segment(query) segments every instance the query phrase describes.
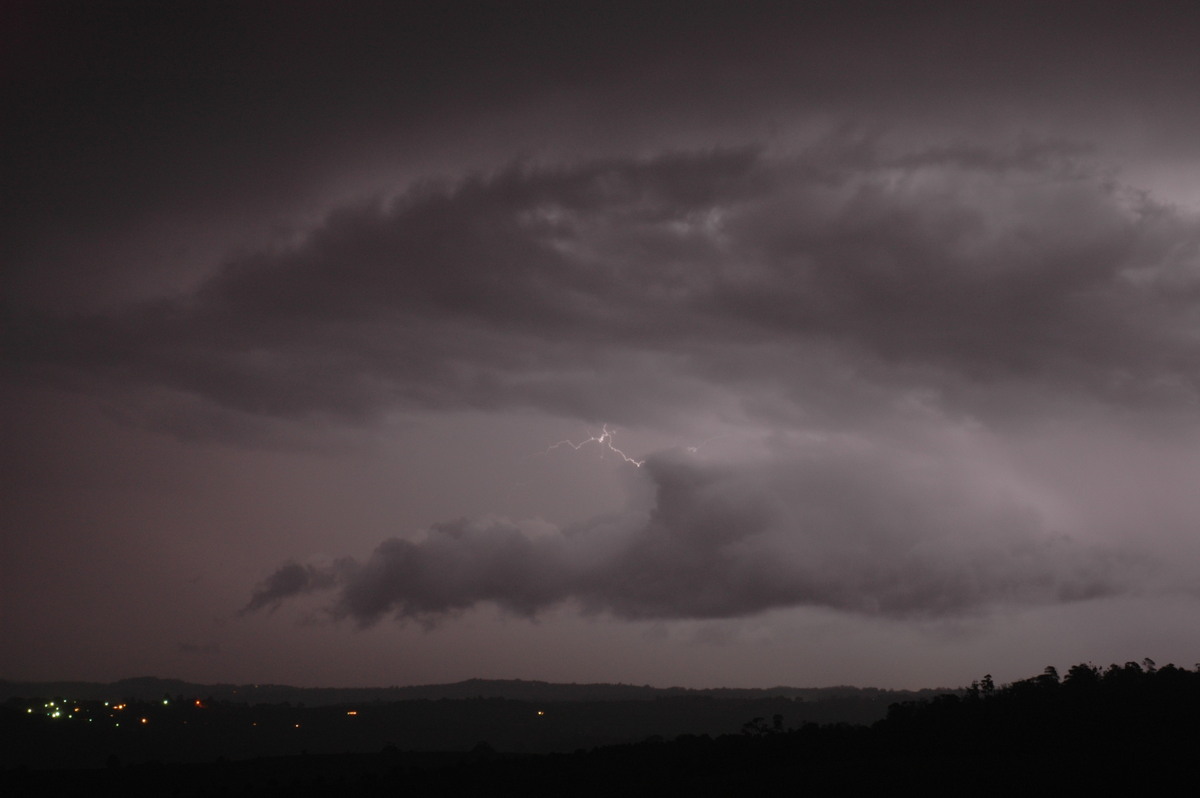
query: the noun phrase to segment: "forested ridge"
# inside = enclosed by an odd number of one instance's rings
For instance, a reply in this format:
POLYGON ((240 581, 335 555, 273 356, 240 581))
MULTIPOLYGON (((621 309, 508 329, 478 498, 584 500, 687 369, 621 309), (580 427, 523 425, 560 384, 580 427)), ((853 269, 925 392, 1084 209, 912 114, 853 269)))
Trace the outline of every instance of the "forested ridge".
POLYGON ((156 762, 132 766, 111 760, 104 769, 66 771, 12 767, 4 773, 4 794, 36 794, 50 783, 69 788, 110 785, 128 794, 197 795, 224 793, 306 795, 494 794, 511 790, 538 795, 610 795, 613 790, 666 793, 725 794, 750 788, 804 788, 819 794, 852 794, 867 790, 919 788, 926 794, 1011 794, 1013 790, 1110 793, 1191 784, 1195 752, 1200 749, 1200 671, 1146 661, 1102 668, 1089 664, 1074 665, 1062 675, 1052 666, 1034 677, 999 686, 987 675, 963 691, 892 704, 885 718, 871 725, 806 723, 790 726, 781 713, 747 718, 738 732, 713 736, 688 734, 668 740, 653 735, 640 742, 540 755, 508 753, 482 741, 467 751, 437 753, 405 751, 390 745, 375 753, 284 756, 187 764, 156 762))

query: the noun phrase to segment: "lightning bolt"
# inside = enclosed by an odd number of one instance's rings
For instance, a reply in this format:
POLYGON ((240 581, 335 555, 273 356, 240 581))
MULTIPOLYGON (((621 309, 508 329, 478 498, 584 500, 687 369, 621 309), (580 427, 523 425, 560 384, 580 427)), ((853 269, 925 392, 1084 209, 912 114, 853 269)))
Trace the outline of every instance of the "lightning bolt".
POLYGON ((599 435, 594 435, 577 443, 570 440, 565 440, 549 445, 542 454, 547 454, 551 451, 562 446, 568 446, 577 451, 587 444, 594 443, 600 446, 602 451, 606 449, 618 455, 626 462, 640 468, 644 464, 645 460, 639 460, 629 456, 613 444, 613 438, 616 430, 609 430, 605 423, 599 435))

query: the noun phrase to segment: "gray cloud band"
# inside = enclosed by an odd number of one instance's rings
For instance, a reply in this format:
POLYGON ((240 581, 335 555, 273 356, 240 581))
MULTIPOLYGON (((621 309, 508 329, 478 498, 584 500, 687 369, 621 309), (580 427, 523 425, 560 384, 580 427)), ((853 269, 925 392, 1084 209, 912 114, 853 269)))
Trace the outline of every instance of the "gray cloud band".
POLYGON ((397 407, 533 407, 581 418, 643 423, 732 389, 774 389, 798 404, 820 404, 827 371, 855 375, 842 388, 867 395, 870 384, 931 389, 944 402, 986 415, 988 399, 970 386, 1078 394, 1123 405, 1194 402, 1200 354, 1193 306, 1200 289, 1195 260, 1200 234, 1196 220, 1089 176, 1069 146, 1027 144, 1008 153, 946 148, 886 158, 866 147, 829 148, 782 161, 751 150, 705 152, 554 168, 517 167, 446 188, 415 189, 394 202, 344 208, 297 246, 234 260, 192 294, 101 316, 69 319, 15 318, 6 327, 10 367, 87 379, 162 387, 191 399, 176 404, 198 426, 220 423, 194 408, 196 398, 224 413, 289 418, 316 414, 360 421, 397 407))
POLYGON ((287 563, 258 586, 243 612, 272 608, 295 596, 332 591, 331 614, 368 626, 389 615, 428 621, 488 601, 523 617, 571 600, 586 612, 601 612, 624 618, 712 618, 742 616, 780 607, 815 606, 897 618, 943 617, 983 611, 995 605, 1061 603, 1121 593, 1146 563, 1117 552, 1079 544, 1043 528, 1036 513, 1013 502, 999 502, 947 472, 932 481, 909 474, 902 457, 884 459, 823 451, 739 466, 708 466, 680 452, 655 454, 637 474, 653 489, 650 505, 550 534, 531 534, 512 522, 460 521, 433 526, 423 540, 388 539, 364 562, 344 559, 328 567, 287 563))

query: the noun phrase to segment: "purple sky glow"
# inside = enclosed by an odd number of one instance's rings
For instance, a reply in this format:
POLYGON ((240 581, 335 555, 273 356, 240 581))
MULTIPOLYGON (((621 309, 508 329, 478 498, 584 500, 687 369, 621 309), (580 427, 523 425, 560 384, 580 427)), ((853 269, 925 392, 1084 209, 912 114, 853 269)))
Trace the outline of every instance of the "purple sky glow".
POLYGON ((0 281, 0 638, 0 678, 105 680, 148 674, 193 680, 349 686, 430 683, 477 677, 696 686, 959 686, 990 672, 1001 682, 1084 661, 1194 664, 1200 611, 1200 14, 1187 4, 1114 2, 849 2, 571 2, 232 3, 14 2, 0 12, 0 281))

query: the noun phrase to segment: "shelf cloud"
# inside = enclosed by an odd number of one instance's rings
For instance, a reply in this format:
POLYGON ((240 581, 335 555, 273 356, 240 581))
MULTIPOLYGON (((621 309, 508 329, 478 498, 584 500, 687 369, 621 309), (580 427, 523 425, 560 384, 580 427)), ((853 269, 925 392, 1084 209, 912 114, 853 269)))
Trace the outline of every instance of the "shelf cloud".
POLYGON ((779 393, 796 405, 820 404, 810 387, 823 369, 853 375, 841 389, 864 396, 873 390, 923 390, 954 412, 989 413, 980 385, 1019 392, 1034 402, 1065 396, 1119 406, 1191 406, 1196 400, 1200 343, 1193 307, 1200 285, 1192 267, 1200 238, 1198 219, 1107 181, 1063 145, 1026 143, 1008 153, 969 148, 920 150, 886 157, 869 146, 826 145, 807 155, 780 159, 756 149, 716 150, 558 166, 517 165, 451 185, 416 188, 395 199, 342 207, 299 244, 233 259, 191 293, 97 316, 34 319, 9 336, 15 361, 25 367, 156 387, 198 398, 218 412, 285 418, 320 416, 363 421, 398 408, 535 408, 565 415, 639 423, 721 394, 779 393))
POLYGON ((984 487, 897 453, 821 447, 774 453, 772 458, 734 466, 702 462, 683 450, 653 454, 637 474, 647 505, 558 530, 494 519, 466 519, 434 525, 419 539, 392 538, 380 543, 365 561, 343 559, 331 565, 285 563, 258 586, 243 612, 260 611, 302 594, 333 592, 330 614, 368 626, 389 615, 429 622, 486 601, 514 614, 528 617, 566 601, 584 610, 630 619, 722 618, 744 616, 779 607, 814 606, 896 618, 925 618, 977 614, 999 605, 1052 604, 1122 594, 1146 572, 1147 564, 1132 554, 1074 540, 1048 527, 1035 510, 1015 500, 988 496, 984 487))
POLYGON ((0 235, 0 542, 2 630, 15 677, 36 679, 86 658, 89 678, 112 679, 172 666, 207 681, 366 682, 454 678, 497 677, 651 681, 964 683, 984 672, 1034 672, 1048 661, 1191 661, 1200 510, 1200 103, 1195 102, 1200 15, 1192 5, 1026 1, 510 2, 203 3, 3 3, 0 235), (743 631, 755 655, 694 656, 697 626, 743 631), (931 627, 973 630, 948 642, 922 637, 931 627), (313 608, 342 623, 295 624, 313 608), (503 632, 478 620, 498 611, 512 619, 503 632), (597 439, 618 430, 621 459, 597 439))

